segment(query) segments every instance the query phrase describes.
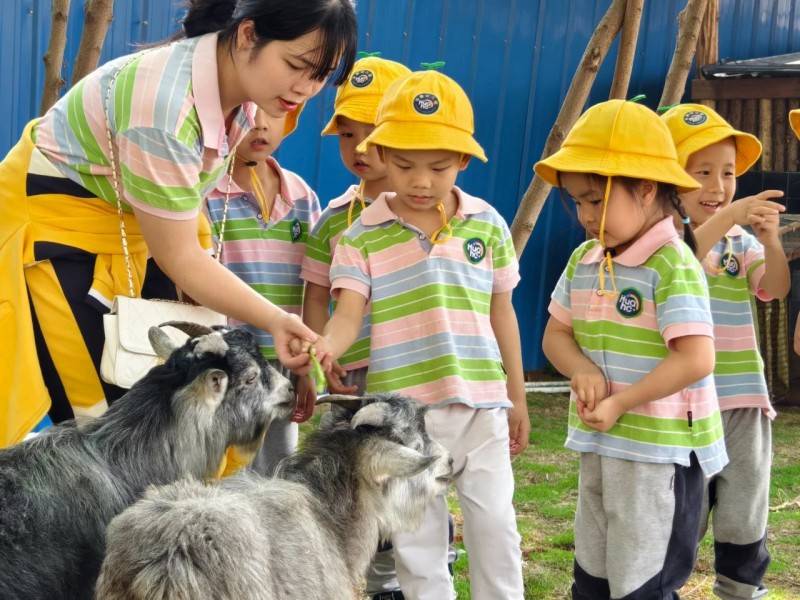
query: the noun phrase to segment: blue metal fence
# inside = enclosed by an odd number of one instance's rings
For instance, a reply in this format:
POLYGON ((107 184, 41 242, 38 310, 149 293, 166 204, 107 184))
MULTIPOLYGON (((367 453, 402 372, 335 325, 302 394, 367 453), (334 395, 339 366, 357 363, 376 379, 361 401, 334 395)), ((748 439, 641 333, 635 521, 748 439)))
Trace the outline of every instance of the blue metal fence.
MULTIPOLYGON (((465 189, 492 202, 510 222, 530 179, 532 165, 538 158, 589 36, 611 0, 358 0, 360 49, 376 51, 416 69, 422 61, 445 60, 444 71, 462 84, 473 101, 476 117, 476 134, 491 160, 486 166, 475 161, 459 181, 465 189)), ((0 4, 0 79, 5 90, 0 97, 0 156, 12 146, 25 122, 37 113, 43 80, 43 60, 50 29, 50 0, 3 0, 0 4)), ((570 252, 582 235, 577 226, 557 199, 548 200, 521 263, 523 280, 514 296, 522 332, 525 369, 541 369, 545 362, 540 347, 549 294, 570 252)), ((720 0, 720 57, 747 58, 800 50, 800 11, 793 0, 720 0)), ((330 113, 334 91, 327 88, 305 111, 297 132, 285 142, 279 153, 283 164, 303 175, 324 201, 339 194, 352 180, 339 161, 336 140, 318 136, 330 113)), ((685 0, 647 0, 629 94, 647 93, 651 105, 658 100, 675 43, 677 15, 685 0)), ((105 45, 102 60, 133 51, 135 44, 163 39, 175 31, 182 9, 176 0, 116 0, 114 20, 105 45)), ((69 78, 82 27, 83 1, 72 0, 65 63, 65 79, 69 78)), ((597 76, 591 102, 604 100, 610 86, 617 43, 597 76)))

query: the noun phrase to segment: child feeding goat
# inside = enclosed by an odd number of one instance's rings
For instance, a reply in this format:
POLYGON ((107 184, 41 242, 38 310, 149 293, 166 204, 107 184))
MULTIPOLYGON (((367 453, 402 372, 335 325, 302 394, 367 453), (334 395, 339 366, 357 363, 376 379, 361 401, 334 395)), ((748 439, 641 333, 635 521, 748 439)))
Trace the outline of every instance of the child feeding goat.
POLYGON ((452 460, 446 449, 429 438, 425 430, 425 408, 406 397, 378 395, 364 398, 365 406, 310 435, 299 452, 281 461, 274 479, 242 474, 208 486, 199 482, 183 481, 148 492, 143 499, 114 519, 108 530, 108 550, 98 583, 97 598, 104 600, 263 600, 293 600, 301 598, 353 599, 379 540, 418 526, 431 499, 444 492, 452 472, 452 460))
POLYGON ((167 362, 154 368, 102 416, 85 424, 65 423, 19 445, 0 451, 0 582, 0 599, 92 599, 95 584, 105 550, 105 528, 112 518, 138 499, 149 485, 163 485, 185 477, 213 478, 228 446, 251 448, 259 445, 270 420, 291 414, 294 400, 288 380, 266 365, 251 334, 234 328, 213 330, 186 323, 169 324, 193 336, 178 348, 161 328, 151 328, 149 334, 154 349, 167 362))

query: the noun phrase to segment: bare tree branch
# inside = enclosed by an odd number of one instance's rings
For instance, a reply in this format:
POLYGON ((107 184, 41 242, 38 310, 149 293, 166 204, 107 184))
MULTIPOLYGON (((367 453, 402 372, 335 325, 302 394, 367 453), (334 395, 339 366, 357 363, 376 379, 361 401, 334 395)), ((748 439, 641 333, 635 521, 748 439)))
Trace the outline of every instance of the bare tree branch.
POLYGON ((52 8, 51 31, 48 49, 43 59, 45 66, 45 75, 44 88, 40 106, 40 114, 44 114, 58 99, 62 88, 65 83, 61 76, 66 40, 66 34, 69 11, 70 0, 52 0, 52 8))
POLYGON ((113 14, 113 0, 86 0, 84 28, 72 75, 72 85, 74 85, 87 74, 97 67, 103 45, 113 14))
POLYGON ((610 95, 609 99, 623 99, 627 98, 637 44, 644 0, 627 0, 624 19, 620 36, 620 41, 610 95))
MULTIPOLYGON (((541 157, 545 158, 558 150, 567 133, 582 112, 598 70, 604 59, 614 38, 621 28, 625 10, 626 0, 613 0, 606 13, 599 23, 587 45, 580 64, 574 76, 559 113, 547 139, 541 157)), ((517 255, 521 255, 532 232, 551 187, 535 174, 521 201, 511 227, 511 231, 517 255)))
POLYGON ((697 46, 700 29, 706 12, 707 0, 688 0, 686 5, 679 15, 679 27, 675 49, 668 73, 659 106, 669 106, 680 102, 685 90, 687 80, 697 46))

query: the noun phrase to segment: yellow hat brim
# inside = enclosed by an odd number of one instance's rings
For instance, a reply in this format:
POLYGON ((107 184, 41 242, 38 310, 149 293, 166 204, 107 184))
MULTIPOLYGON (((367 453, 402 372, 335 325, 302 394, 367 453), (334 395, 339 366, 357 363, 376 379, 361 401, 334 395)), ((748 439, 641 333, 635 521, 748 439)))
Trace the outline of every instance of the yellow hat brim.
POLYGON ((670 158, 650 156, 639 153, 626 153, 595 148, 570 146, 562 148, 551 156, 536 163, 534 170, 543 180, 554 186, 561 187, 558 174, 567 172, 590 173, 608 177, 628 177, 655 181, 675 185, 681 191, 689 191, 702 187, 697 181, 688 175, 676 160, 670 158))
POLYGON ((489 162, 483 149, 468 131, 441 123, 432 123, 388 121, 378 126, 357 148, 357 152, 365 152, 370 144, 405 150, 446 150, 471 155, 484 162, 489 162))
POLYGON ((334 135, 339 133, 336 121, 337 117, 342 116, 360 122, 374 125, 377 117, 378 102, 359 102, 357 99, 353 98, 344 106, 337 108, 330 120, 322 131, 321 135, 334 135))
POLYGON ((679 163, 685 167, 690 156, 696 152, 730 137, 734 138, 736 146, 736 177, 740 176, 749 170, 760 158, 762 151, 762 144, 756 137, 750 134, 733 129, 727 126, 719 126, 704 129, 686 139, 678 145, 677 150, 679 163))
POLYGON ((790 125, 796 136, 800 139, 800 109, 797 109, 790 111, 789 116, 790 125))
POLYGON ((305 102, 299 105, 292 111, 288 112, 285 119, 283 137, 286 137, 295 131, 299 123, 300 114, 302 113, 305 107, 305 102))

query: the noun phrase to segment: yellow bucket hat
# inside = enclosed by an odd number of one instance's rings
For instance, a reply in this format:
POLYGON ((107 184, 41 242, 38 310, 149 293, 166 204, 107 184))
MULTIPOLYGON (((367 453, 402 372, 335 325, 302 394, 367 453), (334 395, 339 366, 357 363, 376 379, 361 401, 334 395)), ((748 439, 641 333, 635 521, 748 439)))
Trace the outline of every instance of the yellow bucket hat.
POLYGON ((800 109, 796 109, 789 112, 789 119, 791 127, 797 137, 800 138, 800 109))
POLYGON ((686 173, 677 160, 677 153, 668 129, 655 112, 636 102, 616 99, 596 104, 584 112, 567 135, 560 149, 551 156, 536 163, 535 172, 548 183, 555 186, 560 186, 558 174, 565 172, 591 173, 609 177, 620 176, 644 179, 675 185, 682 190, 698 189, 700 185, 686 173))
POLYGON ((762 146, 759 140, 751 134, 734 129, 729 123, 714 110, 704 105, 687 103, 672 107, 660 117, 669 129, 676 147, 680 164, 685 167, 691 154, 730 137, 734 138, 736 146, 736 177, 742 175, 760 158, 762 146))
POLYGON ((409 150, 448 150, 474 156, 484 162, 488 161, 484 151, 474 138, 474 118, 472 106, 464 90, 451 78, 435 70, 416 71, 396 83, 386 92, 379 108, 375 130, 358 146, 357 151, 365 152, 369 144, 409 150))
POLYGON ((356 61, 347 81, 337 89, 334 105, 334 114, 322 132, 322 135, 330 135, 338 133, 336 120, 338 116, 343 116, 360 122, 372 124, 376 123, 378 108, 380 102, 389 86, 396 80, 411 74, 411 70, 403 64, 376 56, 367 56, 356 61))

